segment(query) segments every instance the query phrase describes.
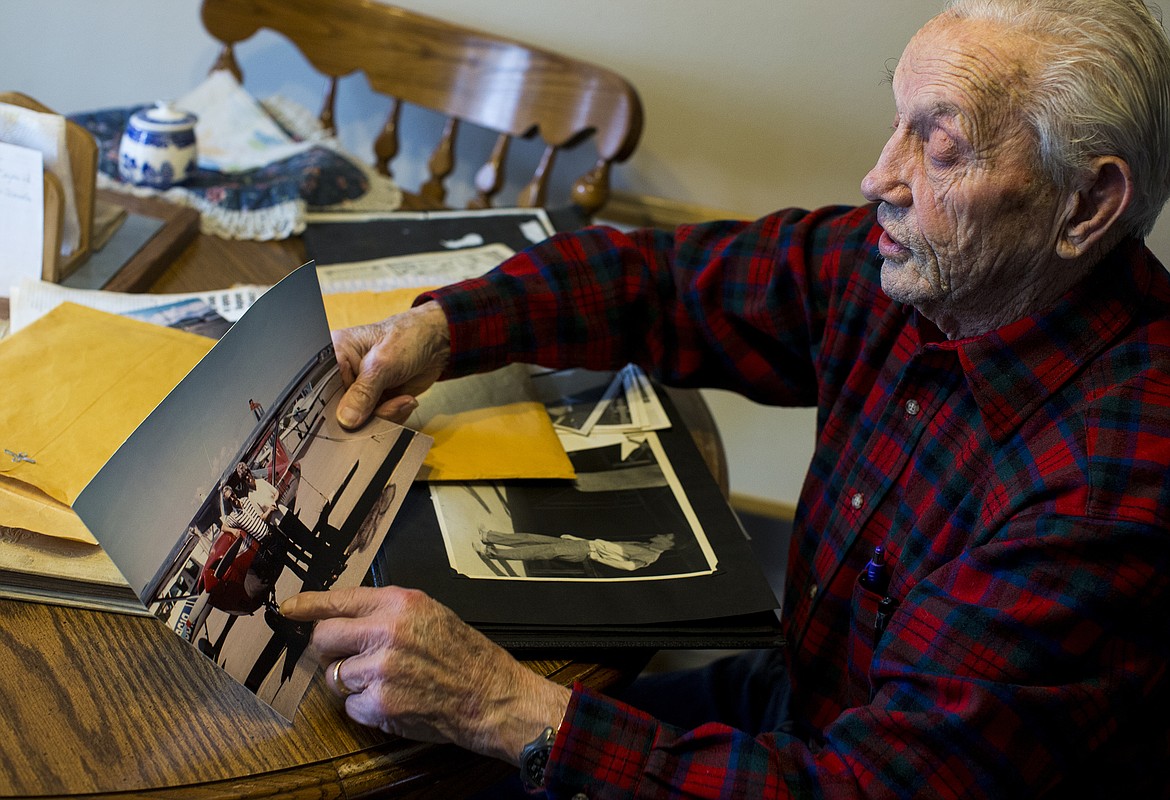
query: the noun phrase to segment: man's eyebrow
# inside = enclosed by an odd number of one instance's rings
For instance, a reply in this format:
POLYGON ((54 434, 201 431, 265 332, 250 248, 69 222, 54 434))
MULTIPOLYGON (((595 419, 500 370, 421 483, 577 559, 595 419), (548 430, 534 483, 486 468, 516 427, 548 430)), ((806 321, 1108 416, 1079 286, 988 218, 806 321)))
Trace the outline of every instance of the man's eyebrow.
POLYGON ((924 117, 934 119, 946 117, 966 118, 968 115, 958 106, 952 103, 944 101, 938 101, 925 109, 924 117))
POLYGON ((958 120, 961 128, 966 129, 971 119, 971 115, 960 107, 952 103, 944 101, 938 101, 928 106, 912 109, 900 114, 908 123, 916 127, 920 127, 931 124, 943 119, 958 120))

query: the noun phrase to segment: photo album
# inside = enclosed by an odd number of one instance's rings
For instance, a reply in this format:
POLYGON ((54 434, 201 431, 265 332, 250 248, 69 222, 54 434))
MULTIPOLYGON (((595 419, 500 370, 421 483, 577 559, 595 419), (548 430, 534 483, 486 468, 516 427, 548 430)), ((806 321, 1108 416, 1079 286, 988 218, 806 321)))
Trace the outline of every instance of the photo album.
POLYGON ((573 468, 572 480, 523 480, 419 481, 412 487, 372 565, 373 582, 419 588, 454 609, 460 617, 503 646, 519 651, 571 648, 740 648, 776 646, 781 639, 774 595, 745 534, 687 429, 668 400, 638 367, 630 365, 616 371, 530 369, 529 380, 573 468))
POLYGON ((429 436, 377 419, 355 431, 344 430, 334 417, 343 389, 314 267, 308 264, 265 292, 132 434, 78 496, 73 506, 148 611, 286 718, 291 720, 317 665, 306 651, 312 627, 281 616, 279 602, 298 592, 360 585, 430 446, 429 436))

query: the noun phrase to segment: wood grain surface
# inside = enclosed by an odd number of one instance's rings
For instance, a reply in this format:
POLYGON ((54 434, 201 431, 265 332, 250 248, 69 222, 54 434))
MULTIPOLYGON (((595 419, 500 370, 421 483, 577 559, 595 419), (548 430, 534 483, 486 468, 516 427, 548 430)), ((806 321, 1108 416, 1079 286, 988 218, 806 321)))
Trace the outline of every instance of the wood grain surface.
MULTIPOLYGON (((115 793, 120 797, 355 797, 377 790, 409 796, 425 785, 455 798, 506 775, 508 766, 451 747, 418 744, 357 725, 346 717, 340 700, 328 693, 318 673, 291 725, 168 629, 159 620, 0 600, 0 729, 7 732, 0 761, 0 793, 6 796, 70 796, 115 793)), ((635 671, 649 654, 629 653, 607 666, 564 660, 527 660, 529 668, 568 685, 575 679, 604 690, 635 671)))

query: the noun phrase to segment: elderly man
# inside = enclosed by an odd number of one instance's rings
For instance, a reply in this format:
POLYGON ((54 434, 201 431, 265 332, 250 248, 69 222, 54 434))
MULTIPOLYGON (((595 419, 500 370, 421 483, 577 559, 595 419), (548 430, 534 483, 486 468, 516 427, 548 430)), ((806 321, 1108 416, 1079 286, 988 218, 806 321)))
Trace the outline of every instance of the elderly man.
POLYGON ((1128 797, 1167 794, 1170 609, 1170 278, 1142 244, 1170 189, 1170 45, 1141 0, 954 0, 910 41, 893 74, 895 112, 890 140, 861 186, 870 206, 776 213, 759 221, 683 227, 672 235, 595 229, 554 239, 508 261, 487 277, 434 292, 407 314, 336 337, 348 389, 338 417, 353 426, 373 413, 401 420, 431 381, 515 361, 611 368, 632 359, 672 384, 726 386, 768 403, 819 404, 816 451, 802 492, 783 607, 786 648, 716 663, 701 676, 675 675, 629 694, 630 704, 538 679, 424 595, 392 588, 298 596, 282 608, 292 617, 320 620, 315 635, 329 678, 354 720, 410 737, 447 741, 523 765, 526 778, 555 797, 1128 797), (865 568, 877 546, 885 552, 884 574, 869 577, 865 568))

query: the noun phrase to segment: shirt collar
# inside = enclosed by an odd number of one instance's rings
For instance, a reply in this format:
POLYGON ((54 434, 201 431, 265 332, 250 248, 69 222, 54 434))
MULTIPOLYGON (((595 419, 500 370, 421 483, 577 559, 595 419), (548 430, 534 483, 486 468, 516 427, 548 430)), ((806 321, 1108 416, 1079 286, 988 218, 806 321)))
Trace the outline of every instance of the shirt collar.
POLYGON ((1110 344, 1130 325, 1153 277, 1152 267, 1162 268, 1139 240, 1130 239, 1117 246, 1090 274, 1045 313, 1029 316, 984 335, 933 346, 956 350, 966 379, 992 437, 1002 442, 1082 368, 1110 344))

